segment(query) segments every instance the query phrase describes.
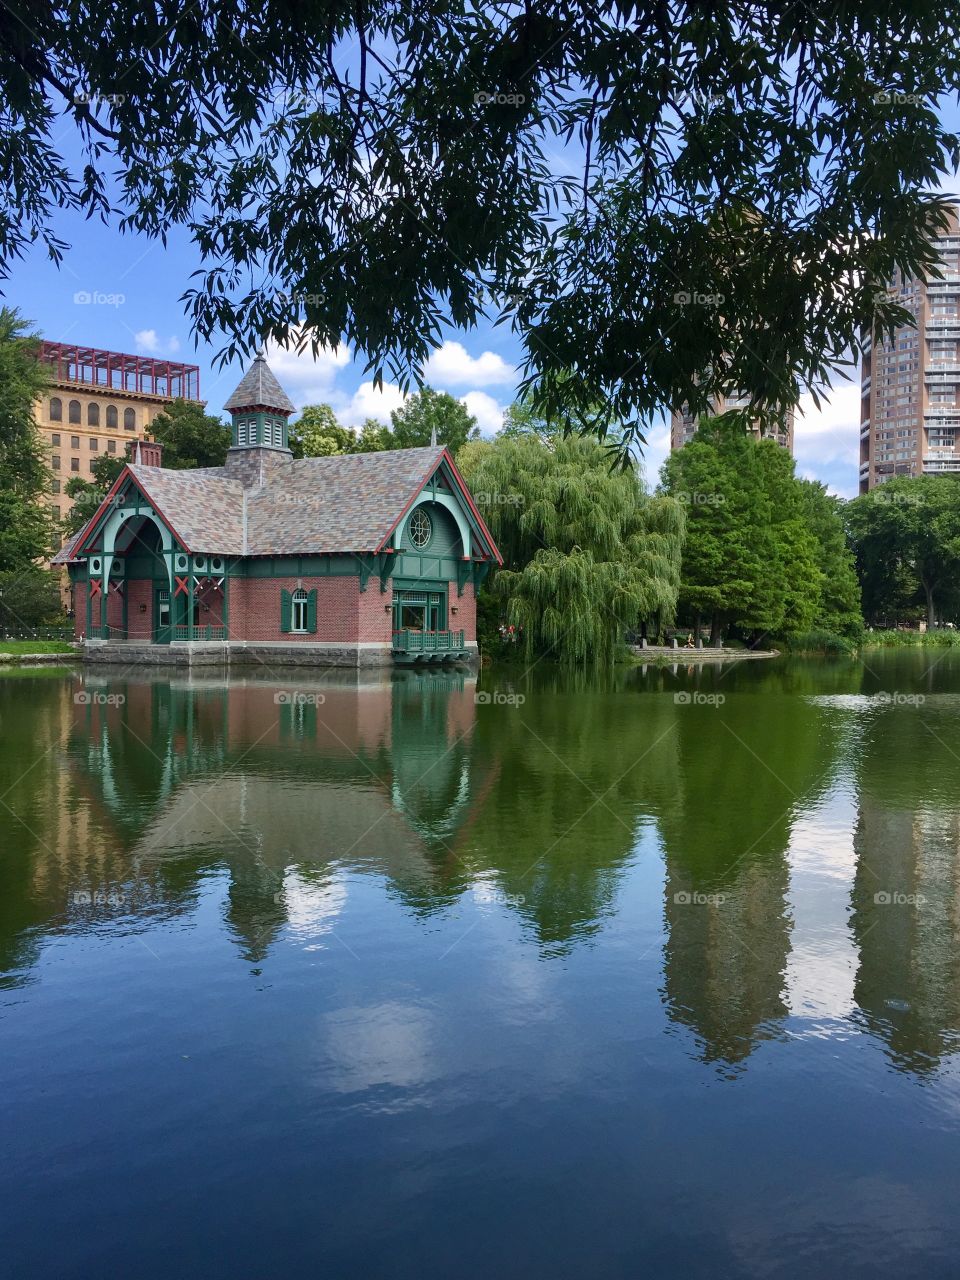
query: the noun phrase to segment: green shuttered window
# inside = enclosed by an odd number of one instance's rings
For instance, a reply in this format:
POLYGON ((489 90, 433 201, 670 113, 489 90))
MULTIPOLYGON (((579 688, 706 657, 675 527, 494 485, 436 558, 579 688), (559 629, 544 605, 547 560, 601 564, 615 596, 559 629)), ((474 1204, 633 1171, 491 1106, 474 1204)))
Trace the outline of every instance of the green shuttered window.
POLYGON ((317 590, 313 589, 308 592, 300 588, 294 593, 281 589, 280 626, 281 633, 315 634, 317 630, 317 590))

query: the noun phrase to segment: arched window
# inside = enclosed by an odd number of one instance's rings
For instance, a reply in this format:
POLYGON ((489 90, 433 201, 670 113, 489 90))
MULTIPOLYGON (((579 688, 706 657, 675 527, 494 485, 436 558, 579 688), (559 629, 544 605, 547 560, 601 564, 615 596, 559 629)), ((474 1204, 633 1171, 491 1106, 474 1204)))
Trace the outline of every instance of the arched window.
POLYGON ((52 397, 49 403, 49 414, 50 420, 58 422, 62 421, 62 403, 60 398, 52 397))
POLYGON ((302 589, 298 589, 292 595, 292 613, 291 630, 295 633, 306 633, 308 629, 308 593, 302 589))
POLYGON ((136 415, 134 409, 130 408, 126 408, 124 411, 124 429, 132 431, 136 429, 136 415))
POLYGON ((424 549, 431 540, 433 529, 430 517, 422 508, 418 508, 411 517, 410 524, 410 536, 414 546, 418 549, 424 549))
POLYGON ((106 411, 106 428, 116 430, 118 427, 118 412, 116 406, 112 405, 108 405, 106 411))
POLYGON ((69 423, 74 424, 79 424, 82 422, 81 409, 81 403, 77 400, 70 400, 68 408, 69 423))
POLYGON ((87 425, 98 427, 100 424, 100 406, 95 402, 91 402, 87 408, 87 425))

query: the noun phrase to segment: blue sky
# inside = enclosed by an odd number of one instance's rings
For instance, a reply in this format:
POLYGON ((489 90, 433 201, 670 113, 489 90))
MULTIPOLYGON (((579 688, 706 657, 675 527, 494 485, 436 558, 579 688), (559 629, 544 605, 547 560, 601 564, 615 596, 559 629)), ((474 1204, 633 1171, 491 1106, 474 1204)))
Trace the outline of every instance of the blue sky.
MULTIPOLYGON (((215 369, 216 345, 195 348, 180 298, 200 260, 184 231, 173 231, 166 246, 64 211, 57 220, 56 232, 73 247, 59 268, 38 248, 14 266, 5 290, 7 302, 18 307, 48 339, 148 355, 168 356, 199 365, 201 393, 210 411, 217 414, 244 372, 240 364, 215 369)), ((426 369, 429 383, 464 400, 487 436, 497 429, 502 411, 515 397, 521 351, 507 326, 487 324, 468 332, 452 332, 426 369)), ((270 363, 298 408, 321 400, 332 404, 342 423, 356 425, 369 415, 385 420, 402 399, 399 388, 386 382, 381 395, 363 373, 364 361, 345 348, 318 359, 270 349, 270 363)), ((857 492, 859 385, 838 379, 827 403, 819 412, 805 396, 797 419, 795 451, 799 474, 824 481, 834 492, 851 497, 857 492)), ((648 432, 649 446, 643 465, 652 484, 669 447, 669 427, 663 421, 648 432)))

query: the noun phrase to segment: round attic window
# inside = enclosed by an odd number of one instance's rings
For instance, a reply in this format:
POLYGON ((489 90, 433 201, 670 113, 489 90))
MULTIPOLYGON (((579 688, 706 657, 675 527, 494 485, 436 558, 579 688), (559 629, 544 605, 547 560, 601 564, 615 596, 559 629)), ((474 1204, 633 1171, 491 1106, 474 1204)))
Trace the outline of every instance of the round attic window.
POLYGON ((432 523, 430 517, 422 508, 418 508, 412 515, 410 525, 410 536, 415 547, 419 549, 426 547, 432 537, 432 523))

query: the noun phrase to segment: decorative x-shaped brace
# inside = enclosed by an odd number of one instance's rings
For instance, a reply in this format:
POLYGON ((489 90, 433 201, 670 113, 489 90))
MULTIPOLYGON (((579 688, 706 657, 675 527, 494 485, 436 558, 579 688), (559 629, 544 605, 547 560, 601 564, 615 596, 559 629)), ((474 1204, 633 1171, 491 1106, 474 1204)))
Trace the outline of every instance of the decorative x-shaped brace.
POLYGON ((102 586, 101 581, 97 578, 90 579, 90 590, 89 594, 91 599, 100 597, 102 586))
POLYGON ((175 585, 176 583, 174 594, 175 597, 182 593, 183 594, 188 594, 188 581, 186 576, 184 577, 175 576, 175 585))

